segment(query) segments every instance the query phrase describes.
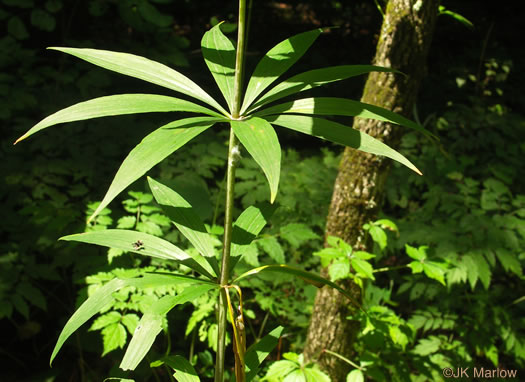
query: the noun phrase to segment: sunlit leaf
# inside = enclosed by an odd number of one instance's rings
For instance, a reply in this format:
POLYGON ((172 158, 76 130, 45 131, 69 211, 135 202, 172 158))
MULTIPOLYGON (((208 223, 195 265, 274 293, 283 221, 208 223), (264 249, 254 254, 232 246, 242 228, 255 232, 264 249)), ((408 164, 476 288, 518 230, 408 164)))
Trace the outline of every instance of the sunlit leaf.
POLYGON ((288 128, 306 134, 326 139, 330 141, 348 146, 368 153, 385 156, 395 160, 406 166, 421 175, 421 172, 404 156, 378 140, 365 133, 347 126, 340 124, 336 122, 314 117, 297 115, 280 115, 278 116, 268 116, 264 118, 273 124, 288 128))
POLYGON ((205 33, 201 42, 202 53, 206 63, 217 84, 228 104, 231 112, 233 108, 234 92, 235 56, 235 48, 232 43, 222 32, 220 28, 220 24, 218 24, 205 33))
POLYGON ((60 238, 60 240, 73 241, 94 244, 136 253, 142 255, 168 260, 173 260, 183 264, 195 270, 200 273, 212 278, 214 276, 197 263, 199 259, 193 259, 192 256, 171 243, 165 240, 149 234, 137 231, 114 229, 95 231, 71 235, 60 238))
POLYGON ((70 54, 100 67, 162 86, 193 97, 202 101, 213 107, 226 116, 227 113, 217 102, 195 83, 187 77, 163 64, 132 54, 92 49, 73 48, 61 47, 51 47, 47 49, 56 50, 70 54))
POLYGON ((200 378, 198 377, 197 373, 193 367, 190 362, 183 357, 178 355, 164 358, 162 361, 173 369, 175 372, 172 376, 179 382, 200 382, 200 378))
POLYGON ((246 381, 249 382, 256 376, 258 369, 264 360, 273 350, 277 346, 280 337, 284 329, 282 326, 278 326, 256 343, 250 346, 245 353, 246 375, 246 381))
POLYGON ((230 123, 235 135, 257 163, 262 169, 269 183, 270 189, 270 199, 272 203, 275 199, 279 183, 281 160, 281 149, 277 135, 273 127, 265 120, 261 118, 254 117, 244 121, 231 121, 230 123))
POLYGON ((108 116, 112 116, 139 113, 180 111, 201 113, 220 118, 223 116, 211 110, 197 104, 177 98, 159 95, 145 94, 123 94, 102 97, 79 103, 59 111, 45 118, 18 139, 14 144, 47 127, 62 123, 77 121, 108 116))
POLYGON ((353 116, 368 119, 372 119, 397 124, 408 127, 427 135, 432 135, 418 124, 398 114, 384 108, 349 99, 326 97, 317 97, 313 98, 305 98, 273 106, 255 113, 256 116, 264 116, 274 114, 288 113, 301 114, 326 115, 353 116))
POLYGON ((360 306, 350 294, 333 282, 316 274, 282 264, 277 264, 273 265, 267 265, 256 268, 246 272, 239 276, 234 281, 234 283, 246 277, 256 275, 262 272, 273 272, 290 274, 296 276, 313 285, 319 288, 326 285, 331 287, 337 290, 350 300, 355 306, 360 307, 360 306))
MULTIPOLYGON (((175 191, 161 183, 153 179, 148 177, 148 182, 156 201, 163 209, 165 213, 172 221, 180 231, 202 255, 208 258, 215 258, 215 252, 213 244, 213 239, 207 232, 205 225, 189 203, 180 195, 175 191)), ((195 258, 207 271, 215 275, 217 270, 211 269, 209 264, 202 259, 203 258, 195 258)))
POLYGON ((292 94, 297 93, 333 82, 368 73, 373 71, 382 72, 390 72, 399 73, 398 71, 388 68, 370 65, 345 65, 341 66, 335 66, 311 70, 294 76, 280 83, 270 90, 265 94, 249 108, 248 112, 251 112, 264 105, 292 94))
POLYGON ((91 219, 95 216, 103 209, 121 192, 153 167, 186 143, 213 125, 219 119, 211 117, 192 117, 172 122, 159 128, 148 135, 131 151, 121 165, 109 189, 98 207, 90 218, 91 219))
POLYGON ((261 93, 280 76, 288 70, 308 49, 321 33, 321 29, 317 29, 296 35, 279 43, 269 51, 266 54, 260 61, 256 67, 248 83, 241 112, 242 115, 257 97, 261 93))
POLYGON ((162 330, 162 317, 177 305, 192 301, 196 299, 216 286, 210 285, 193 285, 187 288, 179 294, 175 296, 168 295, 155 302, 143 316, 137 326, 120 365, 120 368, 124 370, 134 370, 145 356, 151 347, 156 337, 162 330))
POLYGON ((110 281, 100 288, 95 291, 75 312, 66 323, 60 334, 50 359, 50 365, 66 340, 83 324, 108 305, 114 301, 113 293, 126 286, 133 286, 139 288, 145 288, 184 284, 205 284, 212 288, 214 284, 188 276, 172 274, 147 274, 142 277, 129 279, 120 279, 116 278, 110 281))

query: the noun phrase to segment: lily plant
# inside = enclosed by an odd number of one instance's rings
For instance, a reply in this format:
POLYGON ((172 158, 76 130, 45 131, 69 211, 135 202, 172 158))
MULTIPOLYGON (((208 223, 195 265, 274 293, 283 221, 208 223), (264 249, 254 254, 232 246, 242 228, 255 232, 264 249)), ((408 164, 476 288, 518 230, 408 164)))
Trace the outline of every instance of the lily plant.
MULTIPOLYGON (((216 357, 215 382, 223 382, 228 316, 232 328, 236 378, 238 382, 251 381, 270 349, 276 345, 283 328, 279 326, 247 351, 241 291, 237 281, 264 272, 283 272, 297 276, 319 287, 326 285, 337 289, 357 305, 346 291, 319 275, 283 264, 265 265, 236 276, 234 269, 246 248, 265 226, 278 192, 281 163, 281 149, 276 128, 286 128, 370 153, 391 158, 420 173, 410 161, 398 152, 363 132, 327 119, 321 116, 348 116, 376 119, 424 131, 419 125, 386 109, 349 99, 326 97, 303 98, 279 103, 283 98, 316 87, 374 71, 397 72, 392 69, 369 65, 348 65, 327 67, 303 72, 276 84, 277 80, 305 53, 324 30, 317 29, 298 34, 277 44, 261 58, 246 85, 243 81, 246 42, 246 0, 239 0, 238 34, 236 46, 216 25, 204 34, 201 43, 203 57, 224 98, 225 106, 183 74, 163 64, 135 55, 104 50, 61 47, 48 48, 69 54, 106 69, 155 84, 190 97, 192 101, 172 96, 149 94, 118 94, 88 100, 58 111, 39 122, 14 143, 23 140, 37 132, 54 125, 100 117, 153 112, 190 112, 196 116, 175 120, 153 131, 134 147, 122 163, 102 201, 89 219, 94 219, 113 199, 157 164, 207 129, 230 127, 228 159, 226 166, 226 194, 222 254, 216 254, 212 237, 191 205, 178 193, 157 180, 148 178, 149 186, 156 201, 178 229, 199 252, 185 251, 164 239, 132 230, 112 229, 69 235, 60 239, 104 246, 184 264, 193 271, 192 275, 173 273, 149 273, 141 277, 125 279, 115 278, 93 293, 70 318, 61 332, 51 356, 51 362, 71 334, 114 299, 113 293, 127 286, 142 288, 164 285, 184 285, 183 291, 175 296, 163 296, 143 314, 123 357, 119 368, 132 371, 143 360, 162 328, 162 319, 175 306, 195 299, 214 290, 219 290, 217 352, 216 357), (270 202, 267 206, 250 206, 234 219, 233 213, 235 173, 241 151, 240 144, 250 154, 263 171, 269 184, 270 202)), ((177 356, 164 360, 172 368, 178 381, 199 381, 189 361, 177 356)))

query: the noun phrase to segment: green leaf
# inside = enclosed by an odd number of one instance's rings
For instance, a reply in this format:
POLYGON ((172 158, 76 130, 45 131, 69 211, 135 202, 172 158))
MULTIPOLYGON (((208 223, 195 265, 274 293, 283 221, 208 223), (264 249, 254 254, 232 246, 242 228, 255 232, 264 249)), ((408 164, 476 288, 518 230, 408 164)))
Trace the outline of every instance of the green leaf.
POLYGON ((414 347, 413 353, 424 357, 434 353, 440 349, 441 341, 437 336, 431 336, 427 338, 420 339, 418 344, 414 347))
POLYGON ((299 277, 305 281, 319 288, 325 285, 329 286, 337 290, 350 300, 355 306, 361 308, 360 304, 356 302, 354 298, 346 291, 331 281, 313 273, 309 272, 282 264, 277 264, 273 265, 267 265, 256 268, 244 273, 236 278, 233 282, 235 283, 240 280, 249 276, 252 276, 262 272, 274 272, 290 274, 299 277))
POLYGON ((387 245, 387 236, 383 229, 380 227, 376 225, 371 225, 368 231, 372 238, 374 242, 376 242, 379 246, 381 250, 385 249, 387 245))
POLYGON ((446 286, 445 279, 444 280, 445 271, 445 267, 439 263, 434 262, 430 261, 425 261, 423 264, 423 270, 427 277, 434 279, 441 283, 442 285, 446 286))
POLYGON ((124 326, 125 326, 129 333, 133 333, 135 330, 137 326, 139 321, 139 317, 135 314, 131 313, 132 314, 127 314, 122 317, 121 321, 124 326))
POLYGON ((498 248, 495 252, 498 259, 506 272, 510 271, 514 273, 519 276, 523 275, 522 274, 522 270, 520 262, 517 257, 517 256, 512 253, 504 248, 498 248))
POLYGON ((330 266, 328 270, 330 277, 332 281, 336 281, 342 279, 347 278, 350 272, 350 263, 347 257, 342 257, 335 260, 330 266))
POLYGON ((191 363, 182 356, 177 355, 164 358, 162 361, 173 369, 175 372, 172 376, 179 382, 200 382, 200 379, 197 374, 191 363))
MULTIPOLYGON (((60 334, 50 359, 50 365, 58 352, 64 343, 72 333, 97 313, 114 301, 113 293, 126 286, 133 286, 139 288, 144 288, 158 286, 185 284, 206 284, 206 281, 197 279, 187 276, 172 274, 146 274, 143 277, 125 280, 116 278, 110 281, 100 288, 95 291, 77 310, 70 318, 65 325, 60 334)), ((207 285, 215 285, 209 283, 207 285)))
POLYGON ((408 267, 412 268, 411 269, 413 274, 423 272, 423 263, 420 261, 413 261, 408 264, 408 267))
POLYGON ((138 56, 126 53, 115 52, 102 50, 59 47, 51 47, 47 49, 57 50, 77 57, 100 67, 162 86, 198 99, 217 109, 222 114, 229 115, 217 102, 195 83, 187 77, 163 64, 138 56))
POLYGON ((370 279, 375 280, 375 278, 373 275, 373 269, 370 263, 364 260, 357 258, 352 258, 351 260, 351 264, 355 271, 361 275, 370 279))
POLYGON ((280 228, 280 233, 282 238, 289 242, 293 247, 298 247, 308 240, 317 239, 320 237, 312 231, 306 224, 296 223, 292 223, 287 225, 280 228))
MULTIPOLYGON (((165 213, 173 222, 179 230, 203 256, 215 259, 215 253, 213 245, 213 238, 208 234, 205 226, 198 215, 186 200, 176 192, 163 184, 153 179, 148 177, 148 182, 156 201, 163 209, 165 213)), ((196 257, 194 259, 209 272, 216 275, 216 270, 211 269, 209 264, 200 258, 196 257)))
POLYGON ((14 293, 11 297, 11 301, 16 310, 27 320, 29 319, 29 306, 23 297, 19 294, 14 293))
POLYGON ((336 81, 344 80, 345 79, 374 71, 381 72, 389 72, 400 73, 393 69, 383 67, 368 65, 343 65, 311 70, 294 76, 280 83, 270 90, 249 108, 248 112, 251 112, 264 105, 292 94, 297 93, 316 87, 336 81))
POLYGON ((271 49, 260 61, 256 67, 248 83, 243 104, 241 111, 241 116, 246 111, 257 97, 261 93, 280 76, 288 70, 308 49, 321 33, 320 28, 293 36, 281 42, 271 49))
POLYGON ((16 287, 16 291, 22 295, 26 300, 31 302, 31 304, 45 310, 47 309, 46 299, 40 290, 32 285, 28 282, 23 281, 19 283, 16 287))
MULTIPOLYGON (((149 234, 136 231, 115 229, 107 229, 109 230, 95 231, 65 236, 59 239, 60 240, 81 242, 114 248, 147 256, 168 260, 176 261, 185 265, 210 278, 214 278, 214 274, 198 263, 202 260, 187 253, 171 243, 165 240, 149 234)), ((209 269, 208 263, 203 264, 209 269)))
POLYGON ((29 34, 25 25, 19 17, 15 16, 10 18, 7 24, 7 29, 9 34, 15 38, 19 40, 23 40, 28 38, 29 34))
POLYGON ((232 236, 232 245, 231 256, 233 257, 241 255, 244 247, 250 245, 250 244, 262 230, 267 223, 269 218, 275 210, 275 206, 264 204, 263 205, 251 206, 245 209, 237 219, 233 225, 232 236))
POLYGON ((111 311, 98 317, 93 323, 89 330, 99 330, 109 325, 114 324, 120 322, 122 316, 119 312, 115 311, 111 311))
POLYGON ((127 334, 125 329, 123 325, 119 323, 114 323, 104 327, 101 332, 103 339, 103 351, 102 356, 118 348, 123 348, 126 343, 127 338, 127 334))
POLYGON ((83 324, 113 301, 114 300, 112 293, 122 288, 127 285, 126 280, 117 279, 113 279, 100 288, 83 303, 67 322, 61 332, 51 356, 50 361, 50 365, 58 352, 67 338, 83 324))
POLYGON ((427 246, 422 246, 418 248, 413 247, 407 244, 405 244, 405 249, 408 256, 416 260, 425 260, 427 256, 426 253, 427 246))
POLYGON ((329 376, 320 370, 316 368, 316 364, 312 367, 307 367, 303 369, 304 374, 306 382, 314 381, 317 382, 331 382, 331 380, 329 376))
POLYGON ((364 382, 364 375, 361 370, 357 369, 354 369, 347 375, 346 382, 364 382))
POLYGON ((280 381, 288 375, 293 372, 299 370, 300 366, 296 363, 291 361, 285 360, 280 360, 270 365, 264 379, 272 381, 280 381))
POLYGON ((131 114, 137 113, 164 112, 182 111, 206 114, 218 118, 223 118, 220 114, 192 102, 168 96, 148 94, 124 94, 101 97, 76 104, 61 110, 47 117, 34 126, 16 141, 15 144, 35 133, 47 127, 62 123, 84 120, 101 117, 131 114))
POLYGON ((279 116, 268 116, 264 118, 273 124, 281 126, 306 134, 326 139, 330 141, 348 146, 368 153, 385 156, 395 160, 406 166, 422 176, 421 172, 407 159, 402 155, 385 144, 365 133, 347 126, 331 121, 314 117, 295 115, 281 115, 279 116))
POLYGON ((273 106, 256 113, 254 115, 259 117, 275 114, 289 113, 300 114, 328 115, 351 116, 388 122, 408 127, 427 135, 432 135, 418 124, 398 114, 384 108, 348 99, 328 97, 317 97, 315 98, 309 98, 301 99, 273 106))
POLYGON ((171 15, 162 13, 153 5, 146 1, 141 1, 136 4, 137 9, 142 17, 147 21, 154 25, 158 27, 167 27, 171 26, 173 22, 173 18, 171 15))
POLYGON ((153 344, 157 335, 162 331, 162 317, 177 305, 192 301, 196 299, 216 286, 210 285, 194 285, 187 288, 179 294, 175 296, 168 295, 155 302, 143 316, 136 328, 132 338, 120 365, 120 368, 124 370, 134 370, 146 355, 153 344))
POLYGON ((266 358, 273 350, 277 346, 280 337, 284 329, 282 326, 278 326, 256 343, 250 346, 245 353, 246 375, 246 381, 249 382, 256 376, 259 367, 266 358))
POLYGON ((55 17, 50 14, 42 9, 36 8, 31 13, 31 24, 40 29, 44 31, 50 32, 54 30, 56 25, 55 17))
POLYGON ((206 63, 226 101, 231 112, 233 110, 234 92, 235 57, 236 51, 232 43, 222 32, 220 28, 220 24, 218 24, 205 33, 202 39, 201 44, 202 53, 206 63))
POLYGON ((219 119, 210 117, 193 117, 172 122, 159 128, 148 135, 131 151, 121 165, 109 189, 100 204, 90 218, 90 221, 94 217, 112 201, 118 194, 153 167, 186 143, 213 125, 219 119))
POLYGON ((276 196, 279 183, 281 160, 281 149, 277 135, 273 127, 265 120, 260 118, 255 117, 244 121, 231 121, 230 123, 235 135, 257 163, 263 170, 269 183, 271 196, 270 199, 273 204, 276 196))
POLYGON ((280 264, 286 263, 284 252, 276 237, 272 236, 267 236, 269 237, 264 237, 256 241, 257 245, 261 247, 273 260, 280 264))

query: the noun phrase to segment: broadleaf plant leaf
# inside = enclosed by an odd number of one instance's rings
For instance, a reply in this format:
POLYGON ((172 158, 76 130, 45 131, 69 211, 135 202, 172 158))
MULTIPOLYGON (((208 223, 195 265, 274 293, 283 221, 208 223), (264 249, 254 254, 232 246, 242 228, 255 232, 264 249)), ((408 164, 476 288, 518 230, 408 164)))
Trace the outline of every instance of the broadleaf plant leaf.
POLYGON ((163 358, 162 361, 167 365, 172 368, 175 372, 173 375, 177 382, 200 382, 200 378, 198 377, 197 373, 191 363, 182 356, 177 355, 163 358))
POLYGON ((218 24, 205 33, 201 41, 201 49, 206 63, 226 101, 231 112, 233 108, 234 92, 235 56, 235 48, 233 44, 222 32, 220 28, 220 24, 218 24))
MULTIPOLYGON (((197 250, 200 254, 207 258, 211 258, 215 259, 215 252, 213 244, 213 238, 208 234, 205 226, 198 214, 194 211, 192 207, 180 194, 163 184, 151 178, 148 178, 149 185, 155 199, 179 230, 190 242, 197 250)), ((211 269, 209 264, 200 257, 199 262, 207 271, 217 275, 217 269, 211 269)))
POLYGON ((313 285, 319 288, 326 285, 331 287, 337 290, 350 300, 355 306, 361 308, 360 304, 346 291, 331 281, 316 274, 297 268, 282 264, 275 264, 271 265, 266 265, 252 269, 242 274, 235 279, 234 283, 249 276, 253 276, 263 272, 271 272, 284 273, 296 276, 313 285))
POLYGON ((384 72, 401 73, 393 69, 378 66, 368 65, 342 65, 316 69, 301 73, 290 78, 280 83, 271 89, 265 94, 249 108, 248 113, 264 105, 292 94, 298 93, 309 89, 327 84, 332 82, 344 80, 353 77, 375 71, 380 72, 384 72))
POLYGON ((146 355, 153 344, 157 335, 162 331, 162 319, 168 312, 176 306, 196 299, 216 286, 206 285, 194 285, 187 288, 177 295, 173 296, 168 295, 163 297, 150 306, 148 310, 142 317, 137 326, 119 367, 124 370, 134 370, 146 355))
POLYGON ((224 115, 229 115, 216 101, 201 88, 189 78, 165 65, 137 55, 103 50, 78 48, 58 47, 50 47, 49 49, 60 51, 77 57, 100 67, 165 87, 198 99, 213 107, 224 115))
POLYGON ((90 218, 91 219, 101 211, 121 192, 157 164, 196 136, 210 127, 220 119, 209 117, 191 117, 172 122, 159 128, 148 135, 131 151, 122 163, 109 188, 101 203, 90 218))
POLYGON ((126 286, 134 286, 138 288, 184 284, 207 284, 211 287, 210 283, 203 280, 196 279, 188 276, 168 274, 168 275, 147 274, 141 277, 129 279, 122 279, 116 278, 110 281, 95 291, 75 312, 66 323, 60 334, 51 356, 50 361, 50 366, 56 355, 63 345, 66 340, 81 326, 101 310, 114 301, 113 293, 126 286))
POLYGON ((250 206, 243 211, 233 224, 231 257, 234 257, 242 255, 242 251, 244 247, 249 245, 257 236, 262 230, 267 223, 269 218, 275 210, 275 206, 266 204, 262 205, 250 206))
POLYGON ((363 151, 369 153, 377 155, 382 155, 395 160, 421 175, 421 173, 408 159, 398 152, 378 140, 363 132, 341 124, 336 122, 314 117, 297 115, 280 115, 276 116, 268 116, 264 118, 273 124, 288 128, 302 133, 318 137, 363 151))
POLYGON ((230 123, 235 135, 257 163, 262 169, 268 181, 270 188, 270 200, 272 204, 276 197, 279 183, 281 160, 281 149, 279 141, 274 129, 267 121, 261 118, 254 117, 249 119, 241 121, 230 121, 230 123))
POLYGON ((318 97, 314 98, 309 98, 301 99, 277 105, 253 114, 257 116, 263 116, 286 113, 320 115, 332 115, 357 117, 388 122, 408 127, 427 135, 431 135, 428 131, 418 124, 396 113, 378 106, 372 105, 349 99, 326 97, 318 97))
POLYGON ((14 143, 16 143, 43 129, 57 124, 103 117, 138 113, 161 112, 170 112, 177 111, 201 113, 219 118, 223 117, 220 114, 200 105, 184 100, 168 96, 149 94, 123 94, 100 97, 76 104, 61 110, 47 117, 34 126, 14 143))
POLYGON ((284 329, 282 326, 278 326, 265 336, 259 341, 248 348, 245 354, 246 374, 246 381, 249 382, 256 376, 259 367, 266 358, 273 350, 277 346, 280 337, 284 329))
POLYGON ((138 254, 168 260, 172 260, 185 265, 194 270, 210 278, 215 277, 210 273, 197 262, 201 259, 193 259, 192 256, 168 241, 146 233, 131 230, 113 229, 106 229, 108 230, 94 231, 64 236, 60 240, 81 242, 114 248, 138 254))
POLYGON ((281 42, 272 48, 260 61, 256 67, 250 79, 246 89, 244 101, 241 110, 241 116, 246 111, 257 97, 280 76, 288 70, 308 49, 321 33, 321 29, 317 29, 293 36, 281 42))

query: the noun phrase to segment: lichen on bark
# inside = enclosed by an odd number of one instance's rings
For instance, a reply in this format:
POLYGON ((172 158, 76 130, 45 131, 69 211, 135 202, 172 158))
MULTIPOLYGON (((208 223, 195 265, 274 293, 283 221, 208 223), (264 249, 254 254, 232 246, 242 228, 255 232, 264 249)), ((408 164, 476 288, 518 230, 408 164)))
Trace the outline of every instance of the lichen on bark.
MULTIPOLYGON (((373 64, 395 68, 406 75, 375 72, 368 75, 361 101, 380 106, 409 117, 414 106, 421 81, 425 74, 425 65, 437 16, 439 0, 390 0, 387 5, 373 64)), ((339 237, 351 244, 355 249, 364 250, 370 249, 370 245, 362 229, 362 225, 376 218, 382 203, 385 184, 391 161, 385 158, 346 148, 343 153, 328 215, 325 234, 339 237)), ((337 358, 322 352, 327 349, 352 359, 352 348, 361 323, 347 318, 355 313, 355 308, 335 290, 324 287, 318 291, 308 332, 304 354, 306 359, 312 361, 316 360, 335 382, 344 381, 351 366, 337 358)), ((355 118, 353 127, 371 135, 396 149, 401 138, 403 129, 399 126, 377 121, 355 118)), ((341 285, 352 292, 357 301, 361 300, 360 289, 357 285, 347 280, 341 285)), ((323 269, 321 273, 327 277, 327 270, 323 269)))

